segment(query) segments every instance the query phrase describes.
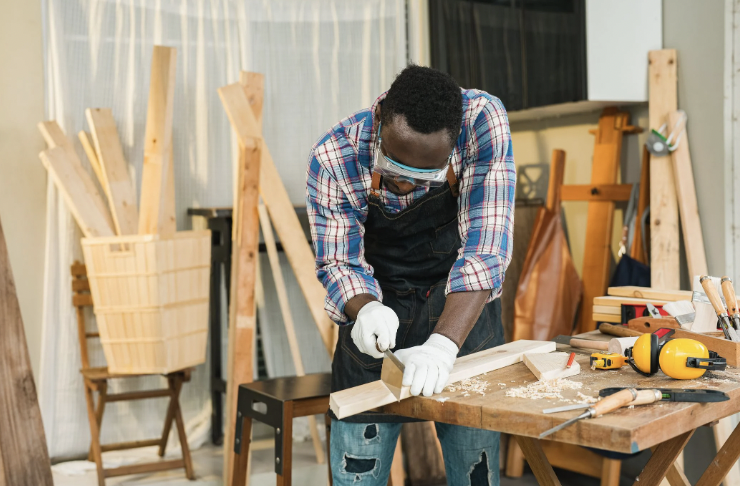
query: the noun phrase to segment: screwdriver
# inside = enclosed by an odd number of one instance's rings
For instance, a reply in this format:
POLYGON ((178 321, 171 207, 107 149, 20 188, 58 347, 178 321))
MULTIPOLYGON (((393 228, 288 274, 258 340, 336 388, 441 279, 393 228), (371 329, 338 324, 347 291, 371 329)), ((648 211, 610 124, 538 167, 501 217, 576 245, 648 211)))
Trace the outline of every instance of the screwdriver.
POLYGON ((649 404, 661 400, 662 396, 659 390, 653 389, 647 389, 639 390, 632 388, 627 388, 602 399, 594 404, 581 414, 539 435, 539 439, 546 437, 582 419, 586 419, 595 417, 609 413, 622 407, 628 405, 638 405, 649 404))
POLYGON ((738 309, 738 304, 732 280, 728 276, 723 276, 721 280, 721 286, 727 307, 728 313, 731 317, 733 325, 736 330, 740 330, 740 309, 738 309))

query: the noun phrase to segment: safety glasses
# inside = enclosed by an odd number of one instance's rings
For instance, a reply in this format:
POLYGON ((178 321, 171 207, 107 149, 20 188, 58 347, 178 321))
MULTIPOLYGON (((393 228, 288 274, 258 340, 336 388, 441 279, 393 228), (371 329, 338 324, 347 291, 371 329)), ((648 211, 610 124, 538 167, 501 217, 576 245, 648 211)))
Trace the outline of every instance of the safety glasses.
POLYGON ((381 132, 382 123, 378 125, 378 138, 376 142, 374 157, 373 161, 374 171, 385 177, 389 177, 395 182, 405 182, 413 184, 417 186, 436 187, 442 186, 445 182, 448 168, 453 154, 451 153, 444 168, 438 169, 424 169, 412 167, 402 164, 388 157, 382 153, 381 148, 382 139, 381 132))

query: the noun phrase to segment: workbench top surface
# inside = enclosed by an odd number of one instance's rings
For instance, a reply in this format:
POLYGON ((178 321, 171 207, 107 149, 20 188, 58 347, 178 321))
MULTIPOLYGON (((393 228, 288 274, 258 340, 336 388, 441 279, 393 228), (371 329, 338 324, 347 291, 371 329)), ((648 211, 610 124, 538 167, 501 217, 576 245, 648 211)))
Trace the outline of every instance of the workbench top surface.
MULTIPOLYGON (((465 391, 458 385, 446 388, 442 393, 431 397, 415 397, 385 406, 384 411, 404 416, 493 430, 520 436, 537 437, 544 431, 582 413, 584 409, 543 415, 544 409, 584 402, 582 395, 598 398, 599 390, 610 387, 671 388, 700 388, 723 391, 731 397, 729 401, 710 403, 686 403, 664 402, 621 409, 601 417, 580 421, 552 435, 547 439, 613 451, 631 453, 646 449, 693 429, 740 411, 740 369, 728 367, 725 371, 708 372, 701 378, 694 380, 676 380, 668 377, 661 372, 649 378, 643 377, 628 367, 617 370, 591 370, 589 360, 591 351, 558 344, 558 351, 574 351, 582 372, 565 380, 581 383, 581 389, 564 389, 560 392, 561 398, 545 398, 533 399, 506 396, 507 391, 533 384, 537 380, 523 362, 478 376, 476 381, 488 383, 483 395, 474 391, 465 391)), ((612 338, 596 331, 577 336, 582 338, 607 341, 612 338)))

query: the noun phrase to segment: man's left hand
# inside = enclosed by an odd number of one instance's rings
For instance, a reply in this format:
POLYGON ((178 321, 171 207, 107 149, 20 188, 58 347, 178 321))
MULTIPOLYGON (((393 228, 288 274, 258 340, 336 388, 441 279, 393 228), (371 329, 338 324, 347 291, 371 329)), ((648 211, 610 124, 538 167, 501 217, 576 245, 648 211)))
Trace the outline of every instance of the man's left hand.
POLYGON ((459 349, 455 343, 443 335, 433 333, 423 345, 413 347, 396 351, 395 354, 405 366, 402 386, 410 386, 410 393, 415 396, 419 395, 430 396, 434 393, 441 393, 447 383, 459 349))

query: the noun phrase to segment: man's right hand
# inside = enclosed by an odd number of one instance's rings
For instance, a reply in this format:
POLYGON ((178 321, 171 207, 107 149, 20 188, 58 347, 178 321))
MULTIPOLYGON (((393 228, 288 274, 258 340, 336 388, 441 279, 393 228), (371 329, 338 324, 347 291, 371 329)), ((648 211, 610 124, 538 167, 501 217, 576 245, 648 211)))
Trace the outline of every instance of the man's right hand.
POLYGON ((375 358, 383 358, 383 351, 396 347, 396 335, 399 325, 398 317, 392 309, 377 301, 373 301, 366 304, 359 310, 355 323, 351 332, 351 336, 355 344, 360 351, 375 358), (376 348, 376 342, 378 347, 381 351, 376 348))

